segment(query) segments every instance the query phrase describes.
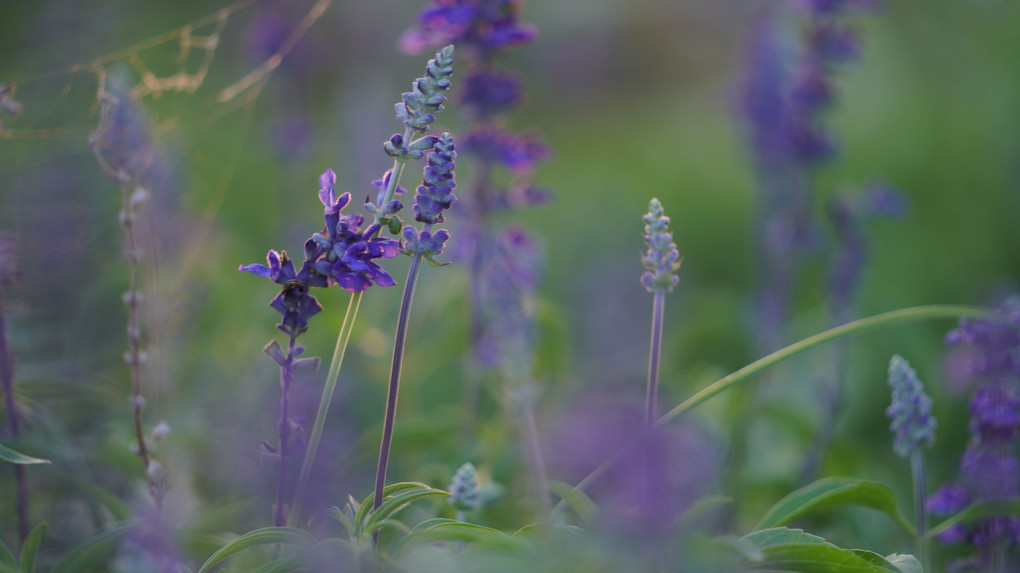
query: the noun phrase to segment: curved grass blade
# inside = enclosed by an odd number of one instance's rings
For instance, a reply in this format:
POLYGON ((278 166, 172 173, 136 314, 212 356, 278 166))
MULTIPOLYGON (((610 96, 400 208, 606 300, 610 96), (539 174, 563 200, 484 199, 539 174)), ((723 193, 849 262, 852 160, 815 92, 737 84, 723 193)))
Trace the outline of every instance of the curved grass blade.
POLYGON ((881 483, 853 478, 839 477, 827 477, 792 492, 775 504, 755 526, 755 530, 767 529, 781 526, 808 514, 841 506, 855 506, 866 507, 884 512, 906 531, 912 535, 917 535, 916 529, 897 507, 895 497, 891 489, 881 483))
POLYGON ((203 573, 233 555, 245 549, 256 546, 271 544, 294 544, 298 545, 314 541, 314 537, 302 530, 283 527, 268 527, 252 531, 241 536, 220 548, 203 564, 198 573, 203 573))

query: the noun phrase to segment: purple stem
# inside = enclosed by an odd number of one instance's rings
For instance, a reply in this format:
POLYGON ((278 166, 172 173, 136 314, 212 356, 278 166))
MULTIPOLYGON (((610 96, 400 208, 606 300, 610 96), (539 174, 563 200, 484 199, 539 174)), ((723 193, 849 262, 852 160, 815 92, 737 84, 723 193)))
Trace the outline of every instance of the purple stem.
POLYGON ((287 452, 290 430, 288 411, 289 406, 288 397, 289 388, 293 378, 293 365, 296 336, 291 336, 285 365, 281 366, 281 391, 280 408, 281 412, 278 426, 279 444, 279 465, 276 503, 274 509, 274 526, 283 527, 287 520, 287 513, 285 505, 286 470, 287 452))
MULTIPOLYGON (((12 440, 17 440, 20 433, 19 416, 13 390, 13 356, 8 344, 5 320, 3 312, 3 292, 0 288, 0 379, 2 383, 8 418, 8 424, 12 440)), ((28 492, 25 467, 19 464, 13 464, 16 486, 15 503, 18 522, 19 538, 19 543, 23 543, 29 534, 27 516, 28 492)))
MULTIPOLYGON (((374 493, 373 510, 378 509, 382 502, 396 410, 400 378, 408 321, 416 283, 421 263, 421 253, 415 253, 412 258, 408 273, 408 277, 404 288, 395 337, 387 396, 383 433, 378 462, 374 493)), ((423 232, 427 231, 432 227, 429 223, 423 227, 423 232)), ((378 541, 378 531, 372 535, 374 540, 378 541)))

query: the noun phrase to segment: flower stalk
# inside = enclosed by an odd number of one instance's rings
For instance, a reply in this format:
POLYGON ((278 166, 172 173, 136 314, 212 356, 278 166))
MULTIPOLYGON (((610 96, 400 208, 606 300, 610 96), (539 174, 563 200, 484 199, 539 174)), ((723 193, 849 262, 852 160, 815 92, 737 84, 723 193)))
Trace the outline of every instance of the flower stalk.
MULTIPOLYGON (((14 355, 8 340, 3 300, 4 286, 16 284, 20 276, 20 270, 16 262, 13 242, 6 237, 0 235, 0 385, 3 391, 8 422, 9 439, 16 442, 20 435, 21 426, 20 415, 14 394, 14 355)), ((19 543, 23 543, 29 534, 28 521, 28 495, 27 470, 23 464, 12 464, 15 481, 15 509, 18 526, 19 543)))

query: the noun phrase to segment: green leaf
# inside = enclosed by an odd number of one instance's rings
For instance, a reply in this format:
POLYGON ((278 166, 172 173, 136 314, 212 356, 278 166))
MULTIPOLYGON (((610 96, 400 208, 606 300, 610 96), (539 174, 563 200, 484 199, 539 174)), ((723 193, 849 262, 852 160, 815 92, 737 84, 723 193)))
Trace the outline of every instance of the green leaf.
POLYGON ((116 552, 120 539, 134 529, 136 524, 132 522, 127 522, 114 527, 95 536, 78 545, 60 561, 54 569, 55 573, 85 573, 102 564, 116 552))
POLYGON ((263 565, 251 573, 290 573, 300 571, 309 571, 308 566, 298 557, 290 556, 271 561, 263 565))
POLYGON ((712 539, 712 541, 739 554, 742 558, 750 562, 762 562, 765 558, 764 552, 756 545, 752 541, 732 535, 725 535, 712 539))
POLYGON ((23 465, 38 464, 47 464, 51 463, 49 460, 28 456, 1 444, 0 445, 0 459, 13 464, 23 465))
POLYGON ((695 501, 678 519, 683 523, 693 523, 715 508, 732 503, 734 500, 732 496, 722 495, 709 495, 701 498, 695 501))
POLYGON ((566 483, 558 481, 549 481, 548 486, 551 491, 560 497, 587 523, 596 517, 598 512, 598 507, 588 495, 578 490, 566 483))
POLYGON ((756 531, 741 538, 757 547, 762 553, 762 560, 750 564, 748 571, 760 571, 772 573, 902 573, 899 569, 877 554, 863 550, 851 550, 840 548, 819 537, 805 533, 801 530, 780 527, 756 531))
POLYGON ((387 520, 394 514, 402 509, 412 502, 427 497, 440 495, 445 496, 451 495, 443 490, 434 489, 428 486, 423 486, 428 489, 412 489, 401 492, 392 496, 385 497, 383 502, 378 509, 370 513, 363 529, 367 532, 373 531, 377 529, 376 525, 381 522, 387 520))
POLYGON ((425 528, 417 527, 405 536, 398 548, 397 553, 402 553, 423 545, 439 542, 466 542, 490 545, 514 545, 514 539, 509 535, 498 530, 465 522, 451 521, 444 521, 425 528))
POLYGON ((220 548, 203 564, 198 573, 203 573, 238 552, 251 547, 270 544, 303 544, 314 540, 311 535, 300 529, 281 527, 268 527, 248 532, 220 548))
MULTIPOLYGON (((363 531, 366 517, 371 511, 374 504, 374 493, 370 494, 359 504, 352 499, 351 501, 355 510, 354 519, 354 525, 361 531, 363 531)), ((399 482, 384 487, 383 492, 384 503, 387 497, 398 492, 410 489, 420 488, 433 489, 426 484, 415 482, 399 482)))
POLYGON ((1011 515, 1020 515, 1020 498, 1005 498, 977 502, 965 508, 927 531, 925 537, 932 537, 936 536, 956 525, 966 523, 971 523, 991 517, 1011 515))
POLYGON ((756 530, 772 528, 784 525, 805 515, 819 511, 847 505, 866 507, 884 512, 906 531, 912 535, 916 535, 916 529, 897 507, 895 497, 891 489, 881 483, 845 477, 828 477, 817 481, 791 493, 775 504, 755 526, 756 530))
POLYGON ((902 573, 924 573, 922 565, 918 559, 912 555, 906 554, 892 554, 885 557, 886 560, 897 568, 902 573))
POLYGON ((48 527, 46 522, 42 522, 31 531, 25 540, 21 549, 19 562, 23 573, 34 573, 35 569, 35 563, 39 547, 42 537, 46 532, 48 527))
POLYGON ((0 541, 0 565, 16 565, 17 563, 13 555, 10 550, 1 538, 0 541))
POLYGON ((402 522, 395 519, 386 519, 381 521, 372 522, 366 527, 365 534, 371 534, 384 528, 391 527, 399 530, 405 533, 409 532, 411 530, 402 522))

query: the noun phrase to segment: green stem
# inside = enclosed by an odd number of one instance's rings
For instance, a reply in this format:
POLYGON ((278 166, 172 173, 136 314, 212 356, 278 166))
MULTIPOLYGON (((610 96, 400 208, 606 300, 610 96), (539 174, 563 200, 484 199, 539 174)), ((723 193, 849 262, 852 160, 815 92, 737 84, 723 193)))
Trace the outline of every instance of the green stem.
MULTIPOLYGON (((984 307, 960 305, 925 305, 896 310, 861 319, 824 331, 774 352, 726 376, 705 388, 658 419, 657 425, 664 425, 685 412, 747 379, 753 375, 801 352, 842 337, 878 328, 919 321, 956 318, 991 316, 995 311, 984 307)), ((581 492, 608 470, 619 456, 619 453, 612 456, 595 469, 575 487, 581 492)), ((554 514, 566 504, 562 500, 553 510, 554 514)))
POLYGON ((918 558, 922 565, 922 570, 927 570, 929 558, 928 551, 929 541, 926 535, 928 524, 927 513, 924 505, 927 489, 923 452, 919 449, 912 453, 910 459, 914 494, 915 524, 917 532, 918 548, 918 558))
POLYGON ((352 294, 343 322, 341 326, 317 413, 301 467, 293 501, 288 516, 287 525, 294 528, 300 515, 302 497, 310 476, 316 453, 337 381, 339 373, 357 316, 362 296, 364 291, 352 294))

